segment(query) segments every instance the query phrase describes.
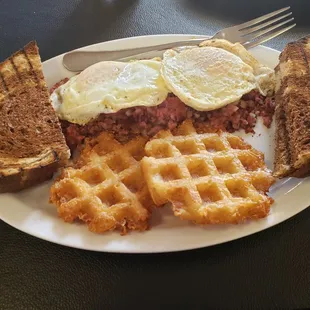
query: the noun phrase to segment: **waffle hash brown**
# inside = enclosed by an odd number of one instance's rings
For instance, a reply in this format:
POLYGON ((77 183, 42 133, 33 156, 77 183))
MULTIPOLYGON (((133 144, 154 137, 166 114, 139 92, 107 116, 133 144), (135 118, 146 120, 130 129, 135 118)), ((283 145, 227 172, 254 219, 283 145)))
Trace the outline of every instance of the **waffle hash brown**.
POLYGON ((147 141, 143 138, 138 138, 129 142, 125 145, 120 144, 109 133, 103 133, 97 138, 87 141, 86 145, 79 158, 74 168, 70 167, 65 169, 59 179, 53 184, 50 194, 50 201, 57 206, 59 216, 67 222, 72 222, 77 219, 79 219, 87 223, 90 231, 98 233, 116 229, 120 229, 122 234, 126 234, 127 230, 137 230, 142 231, 148 229, 148 221, 151 211, 151 207, 153 203, 142 175, 140 164, 140 160, 144 155, 144 146, 147 141))
POLYGON ((268 215, 273 200, 266 195, 274 180, 270 172, 265 166, 263 154, 253 148, 239 137, 226 133, 197 133, 190 121, 186 121, 173 133, 166 131, 162 131, 152 140, 146 144, 145 151, 148 157, 144 157, 141 162, 142 170, 152 197, 157 206, 170 202, 175 215, 185 220, 189 220, 199 224, 240 223, 248 219, 255 219, 262 218, 268 215))

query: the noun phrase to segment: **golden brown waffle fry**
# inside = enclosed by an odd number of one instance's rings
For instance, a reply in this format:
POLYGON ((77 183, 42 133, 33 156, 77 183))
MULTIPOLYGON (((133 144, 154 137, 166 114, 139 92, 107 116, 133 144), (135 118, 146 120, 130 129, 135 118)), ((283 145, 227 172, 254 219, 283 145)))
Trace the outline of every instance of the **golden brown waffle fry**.
POLYGON ((104 133, 95 139, 87 141, 86 145, 80 156, 75 168, 66 168, 58 180, 53 184, 50 194, 50 201, 57 206, 59 216, 67 222, 72 222, 77 218, 87 223, 90 230, 97 233, 101 233, 110 230, 121 229, 122 234, 126 234, 127 230, 138 230, 142 231, 148 228, 148 221, 153 203, 142 175, 140 164, 140 160, 144 155, 144 146, 147 140, 141 137, 131 141, 125 145, 119 144, 110 134, 104 133))
POLYGON ((143 173, 152 197, 157 206, 171 202, 174 213, 182 219, 189 220, 199 224, 238 223, 246 220, 265 217, 268 213, 273 200, 266 195, 274 180, 270 172, 265 166, 263 154, 254 149, 240 138, 228 133, 197 133, 190 121, 185 121, 173 134, 169 131, 162 131, 152 140, 146 144, 145 151, 148 157, 144 157, 141 162, 143 173))

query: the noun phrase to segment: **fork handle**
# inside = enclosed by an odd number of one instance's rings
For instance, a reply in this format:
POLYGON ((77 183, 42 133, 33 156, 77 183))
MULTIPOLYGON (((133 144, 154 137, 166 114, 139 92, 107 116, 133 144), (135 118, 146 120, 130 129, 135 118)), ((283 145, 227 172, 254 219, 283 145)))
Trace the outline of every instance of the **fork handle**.
POLYGON ((125 60, 123 58, 135 56, 145 53, 155 51, 160 51, 183 46, 188 46, 197 45, 209 38, 204 38, 202 39, 195 39, 183 41, 178 41, 165 44, 156 45, 138 48, 126 49, 118 50, 96 51, 74 51, 67 53, 63 56, 63 65, 67 70, 76 72, 81 71, 90 66, 101 61, 125 60))

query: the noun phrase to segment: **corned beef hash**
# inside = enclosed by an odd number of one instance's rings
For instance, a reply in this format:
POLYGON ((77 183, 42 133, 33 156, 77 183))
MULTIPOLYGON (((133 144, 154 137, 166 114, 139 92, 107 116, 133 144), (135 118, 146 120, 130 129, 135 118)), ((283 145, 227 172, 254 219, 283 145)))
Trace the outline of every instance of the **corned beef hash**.
POLYGON ((104 131, 113 132, 120 141, 125 141, 133 136, 140 135, 149 137, 155 135, 160 129, 173 129, 186 119, 191 119, 196 124, 202 123, 213 131, 222 130, 232 132, 243 128, 246 132, 252 132, 257 120, 261 116, 265 125, 269 128, 274 111, 274 102, 273 97, 275 85, 275 79, 273 70, 261 64, 240 44, 233 44, 225 40, 210 40, 203 43, 198 47, 188 48, 179 51, 169 50, 165 52, 162 59, 140 60, 125 62, 108 61, 95 64, 74 77, 62 81, 54 86, 51 91, 51 99, 55 110, 62 123, 62 127, 69 146, 74 149, 78 145, 82 143, 85 137, 94 136, 104 131))

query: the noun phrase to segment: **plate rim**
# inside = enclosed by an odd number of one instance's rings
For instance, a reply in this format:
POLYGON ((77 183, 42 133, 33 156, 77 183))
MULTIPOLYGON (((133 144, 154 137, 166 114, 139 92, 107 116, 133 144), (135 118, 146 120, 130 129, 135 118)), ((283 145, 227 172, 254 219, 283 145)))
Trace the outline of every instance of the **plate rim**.
MULTIPOLYGON (((225 240, 212 242, 205 245, 197 246, 195 245, 191 247, 187 245, 173 248, 171 249, 152 250, 148 249, 144 250, 145 249, 126 249, 120 250, 112 249, 96 249, 85 244, 77 245, 73 245, 66 241, 59 239, 55 240, 52 236, 50 238, 42 235, 34 234, 34 233, 16 225, 9 220, 3 219, 0 211, 0 218, 2 221, 20 231, 37 238, 63 246, 84 250, 101 252, 129 254, 146 254, 159 253, 180 252, 209 247, 233 241, 252 235, 275 226, 289 219, 295 215, 310 207, 308 206, 300 208, 297 212, 291 214, 283 220, 279 220, 274 223, 270 224, 266 227, 263 226, 258 229, 254 229, 254 231, 241 233, 237 235, 228 236, 225 240)), ((96 48, 105 43, 114 44, 112 43, 133 40, 141 40, 145 38, 171 38, 172 41, 177 37, 182 37, 186 38, 191 37, 210 37, 210 36, 191 34, 156 34, 152 35, 146 35, 129 37, 125 37, 117 39, 95 43, 90 45, 84 46, 75 49, 73 51, 87 49, 96 48)), ((53 57, 42 62, 43 67, 58 58, 62 57, 66 52, 53 57)), ((273 53, 280 54, 280 51, 266 46, 259 45, 258 47, 273 53)))

